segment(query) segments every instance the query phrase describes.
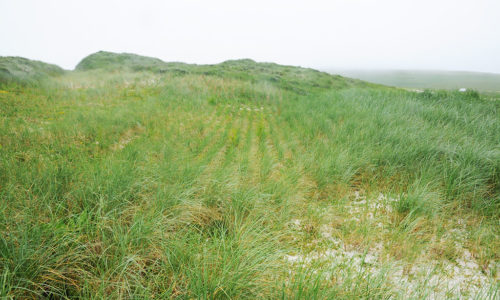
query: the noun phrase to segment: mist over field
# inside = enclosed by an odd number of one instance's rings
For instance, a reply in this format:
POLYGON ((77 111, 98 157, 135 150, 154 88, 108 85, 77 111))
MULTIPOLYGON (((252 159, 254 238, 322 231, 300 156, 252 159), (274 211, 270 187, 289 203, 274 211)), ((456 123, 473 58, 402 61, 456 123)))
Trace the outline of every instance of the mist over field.
POLYGON ((258 0, 246 3, 225 0, 207 1, 167 1, 145 0, 140 3, 129 0, 89 1, 33 0, 0 1, 0 35, 2 39, 1 56, 20 56, 56 64, 66 69, 73 69, 84 56, 102 50, 134 53, 159 58, 163 60, 203 64, 215 64, 230 59, 250 58, 259 61, 323 69, 378 69, 470 71, 500 73, 500 41, 498 37, 500 2, 495 0, 424 0, 418 1, 402 0, 348 0, 274 1, 258 0))
POLYGON ((406 88, 433 89, 453 89, 457 90, 463 88, 474 89, 486 92, 500 92, 500 74, 494 73, 469 72, 463 71, 454 71, 398 70, 375 70, 335 69, 323 69, 327 72, 334 74, 338 74, 349 77, 364 80, 375 83, 406 88))

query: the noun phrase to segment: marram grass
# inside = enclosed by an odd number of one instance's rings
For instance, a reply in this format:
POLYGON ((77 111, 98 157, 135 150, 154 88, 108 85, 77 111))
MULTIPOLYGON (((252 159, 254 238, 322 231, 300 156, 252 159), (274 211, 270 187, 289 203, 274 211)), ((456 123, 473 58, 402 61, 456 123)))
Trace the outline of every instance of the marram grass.
POLYGON ((294 299, 382 299, 463 298, 494 299, 499 297, 500 127, 498 98, 449 92, 432 92, 420 94, 353 82, 326 87, 324 79, 316 86, 313 80, 302 86, 300 79, 276 83, 268 77, 259 78, 259 67, 271 74, 275 65, 254 66, 252 62, 241 62, 253 66, 248 76, 231 64, 184 73, 93 70, 68 73, 36 85, 2 84, 0 105, 0 297, 9 299, 36 298, 65 298, 294 299))

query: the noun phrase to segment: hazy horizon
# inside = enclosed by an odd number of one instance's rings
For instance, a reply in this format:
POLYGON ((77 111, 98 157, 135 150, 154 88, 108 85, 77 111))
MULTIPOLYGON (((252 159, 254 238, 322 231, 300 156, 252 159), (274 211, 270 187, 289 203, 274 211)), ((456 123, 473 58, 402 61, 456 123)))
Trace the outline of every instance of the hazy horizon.
POLYGON ((402 69, 394 68, 390 69, 378 68, 345 68, 327 67, 325 68, 318 68, 318 70, 326 72, 339 71, 345 71, 368 72, 392 72, 390 73, 398 72, 431 73, 435 72, 436 73, 471 73, 478 74, 476 73, 485 74, 489 74, 500 75, 500 72, 476 71, 467 70, 453 69, 420 69, 416 68, 408 69, 402 69))
POLYGON ((222 1, 208 3, 200 1, 185 1, 178 3, 166 3, 158 1, 142 1, 140 5, 130 1, 46 1, 42 2, 22 0, 14 2, 0 2, 0 32, 3 41, 0 51, 0 56, 19 56, 56 64, 66 69, 73 69, 82 58, 97 51, 125 52, 160 58, 165 61, 179 61, 188 63, 209 64, 218 63, 229 59, 250 58, 254 60, 322 69, 366 70, 464 71, 469 72, 500 73, 500 42, 495 31, 500 27, 500 2, 491 0, 467 1, 399 1, 393 0, 375 1, 361 0, 313 1, 306 4, 296 1, 275 1, 271 3, 256 1, 246 4, 222 1))

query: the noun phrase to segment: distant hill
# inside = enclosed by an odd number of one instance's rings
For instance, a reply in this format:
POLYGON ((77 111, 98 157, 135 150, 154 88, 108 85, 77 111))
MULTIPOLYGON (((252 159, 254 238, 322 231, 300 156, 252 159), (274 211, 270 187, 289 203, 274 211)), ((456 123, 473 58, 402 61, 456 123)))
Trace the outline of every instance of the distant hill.
POLYGON ((169 73, 178 75, 191 74, 200 74, 245 80, 256 82, 265 81, 283 88, 303 93, 310 89, 341 88, 356 85, 376 86, 365 82, 323 72, 312 69, 293 66, 286 66, 273 63, 259 63, 249 59, 229 60, 219 64, 209 65, 200 65, 175 62, 165 62, 159 59, 155 58, 126 53, 116 53, 100 51, 84 58, 76 67, 77 71, 101 70, 114 71, 149 71, 157 73, 169 73))
POLYGON ((370 82, 392 86, 409 88, 452 89, 466 88, 475 89, 481 91, 500 91, 500 74, 475 72, 455 71, 432 71, 410 70, 354 70, 328 69, 327 72, 368 81, 370 82))
POLYGON ((126 69, 134 71, 146 70, 158 72, 166 71, 170 67, 177 64, 169 64, 157 58, 150 57, 127 53, 115 53, 103 51, 99 51, 86 57, 80 61, 74 70, 85 71, 97 69, 118 70, 126 70, 126 69))
POLYGON ((0 57, 0 83, 16 82, 24 84, 37 82, 52 76, 58 76, 64 74, 65 70, 56 65, 45 63, 40 61, 32 60, 20 57, 0 57))

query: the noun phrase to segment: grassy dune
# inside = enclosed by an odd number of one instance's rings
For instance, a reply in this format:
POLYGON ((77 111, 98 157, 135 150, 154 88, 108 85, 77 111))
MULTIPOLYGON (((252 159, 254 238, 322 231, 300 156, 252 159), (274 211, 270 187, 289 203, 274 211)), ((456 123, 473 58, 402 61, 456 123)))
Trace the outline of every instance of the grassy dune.
POLYGON ((99 298, 308 299, 467 298, 494 299, 499 297, 500 138, 499 99, 455 92, 413 93, 374 85, 304 69, 236 60, 213 66, 180 65, 141 70, 119 60, 120 67, 94 65, 30 86, 8 83, 0 84, 0 298, 99 298))
POLYGON ((13 84, 30 85, 36 85, 40 82, 46 80, 50 80, 50 77, 63 75, 66 72, 58 66, 52 64, 48 64, 40 61, 35 61, 20 57, 0 57, 0 84, 5 84, 9 83, 13 84))

